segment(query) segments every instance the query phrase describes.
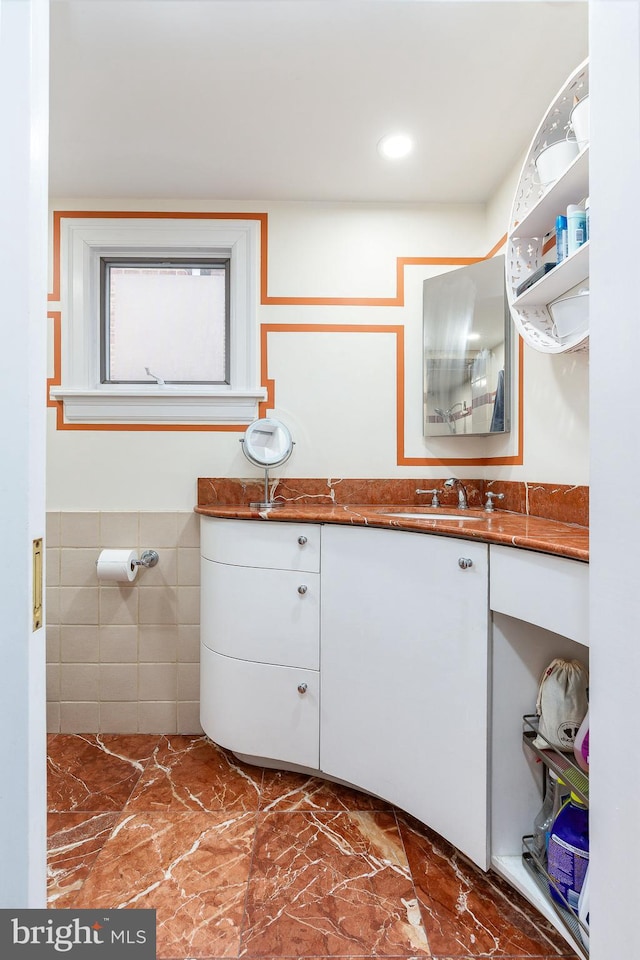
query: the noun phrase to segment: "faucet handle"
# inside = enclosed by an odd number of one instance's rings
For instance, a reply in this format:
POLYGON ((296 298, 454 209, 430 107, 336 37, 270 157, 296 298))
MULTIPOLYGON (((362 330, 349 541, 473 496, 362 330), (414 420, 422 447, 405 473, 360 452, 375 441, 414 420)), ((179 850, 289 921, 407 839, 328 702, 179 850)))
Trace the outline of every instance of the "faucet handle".
POLYGON ((493 500, 496 499, 500 500, 504 499, 504 493, 496 493, 492 491, 487 491, 486 496, 485 510, 488 512, 493 512, 495 508, 494 507, 493 500))
POLYGON ((438 497, 439 491, 437 487, 433 489, 416 489, 415 494, 432 494, 431 507, 440 507, 439 495, 438 497))

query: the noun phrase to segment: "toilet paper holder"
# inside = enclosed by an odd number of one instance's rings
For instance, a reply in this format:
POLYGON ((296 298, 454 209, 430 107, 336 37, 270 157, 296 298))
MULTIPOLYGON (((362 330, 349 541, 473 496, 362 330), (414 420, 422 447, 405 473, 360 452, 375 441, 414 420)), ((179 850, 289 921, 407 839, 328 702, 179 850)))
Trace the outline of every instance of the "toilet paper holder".
POLYGON ((136 559, 132 562, 137 566, 152 567, 156 566, 159 560, 159 555, 157 551, 153 550, 144 550, 139 559, 136 559))

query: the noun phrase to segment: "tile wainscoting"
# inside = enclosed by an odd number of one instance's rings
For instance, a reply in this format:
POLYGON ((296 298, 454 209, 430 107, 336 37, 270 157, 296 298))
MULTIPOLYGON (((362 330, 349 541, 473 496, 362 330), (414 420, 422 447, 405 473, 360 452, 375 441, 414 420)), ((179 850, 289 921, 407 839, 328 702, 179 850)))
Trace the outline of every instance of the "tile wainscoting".
POLYGON ((53 733, 202 733, 199 721, 199 518, 191 512, 50 512, 47 516, 47 688, 48 730, 53 733), (95 563, 102 548, 110 548, 157 549, 160 561, 155 568, 141 569, 132 584, 99 582, 95 563))
MULTIPOLYGON (((52 733, 92 733, 199 734, 199 587, 200 559, 199 516, 190 512, 50 512, 47 516, 47 682, 48 729, 52 733), (98 581, 95 563, 102 548, 156 549, 161 560, 155 568, 141 570, 133 584, 106 583, 98 581)), ((326 503, 413 504, 429 499, 415 496, 416 487, 440 486, 442 481, 429 478, 424 480, 274 479, 272 495, 286 503, 326 503)), ((588 487, 478 480, 465 480, 471 506, 482 506, 488 489, 505 494, 500 509, 588 526, 588 487)), ((201 478, 198 482, 198 504, 246 504, 262 495, 262 481, 224 478, 201 478)), ((455 506, 455 493, 443 491, 442 504, 455 506)))

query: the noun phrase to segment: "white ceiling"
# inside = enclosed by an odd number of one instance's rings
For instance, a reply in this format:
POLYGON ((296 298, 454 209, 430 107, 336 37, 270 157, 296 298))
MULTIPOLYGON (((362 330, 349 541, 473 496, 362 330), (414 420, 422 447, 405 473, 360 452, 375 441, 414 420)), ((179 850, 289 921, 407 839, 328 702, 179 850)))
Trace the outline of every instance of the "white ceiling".
POLYGON ((53 198, 137 198, 407 202, 485 202, 525 151, 542 114, 570 72, 587 56, 587 3, 522 0, 237 0, 54 0, 51 9, 51 141, 50 190, 53 198), (391 164, 376 153, 377 140, 392 130, 405 130, 416 138, 411 157, 391 164))

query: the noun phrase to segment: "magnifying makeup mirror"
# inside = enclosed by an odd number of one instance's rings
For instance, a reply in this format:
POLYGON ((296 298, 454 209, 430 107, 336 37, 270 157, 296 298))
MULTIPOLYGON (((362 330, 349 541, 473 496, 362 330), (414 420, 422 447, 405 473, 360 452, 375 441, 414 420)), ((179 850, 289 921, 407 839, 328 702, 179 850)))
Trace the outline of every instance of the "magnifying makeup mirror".
POLYGON ((290 457, 293 450, 294 442, 288 429, 282 422, 271 418, 263 418, 255 421, 247 427, 244 437, 240 439, 244 455, 254 465, 264 469, 264 500, 260 502, 254 502, 249 505, 256 509, 271 509, 282 504, 274 502, 269 496, 269 469, 284 464, 290 457))

